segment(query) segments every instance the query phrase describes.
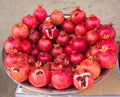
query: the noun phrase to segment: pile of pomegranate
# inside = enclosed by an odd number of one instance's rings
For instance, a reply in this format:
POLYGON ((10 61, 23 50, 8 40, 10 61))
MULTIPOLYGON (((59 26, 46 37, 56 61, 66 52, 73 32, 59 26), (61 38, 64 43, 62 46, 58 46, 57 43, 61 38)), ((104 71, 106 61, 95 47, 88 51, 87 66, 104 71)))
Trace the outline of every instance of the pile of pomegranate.
POLYGON ((19 83, 27 81, 35 87, 51 87, 57 89, 66 89, 71 87, 75 87, 80 90, 84 90, 88 89, 92 87, 96 78, 98 78, 102 71, 106 69, 111 69, 116 65, 117 59, 118 45, 115 40, 116 32, 114 28, 112 27, 112 23, 108 24, 101 24, 99 19, 96 15, 92 15, 87 17, 85 12, 78 7, 72 10, 70 14, 66 15, 61 11, 57 9, 51 12, 48 18, 47 12, 40 4, 34 11, 32 15, 31 14, 24 16, 20 22, 13 25, 11 29, 11 32, 8 38, 4 42, 3 46, 5 54, 4 63, 12 79, 19 83))

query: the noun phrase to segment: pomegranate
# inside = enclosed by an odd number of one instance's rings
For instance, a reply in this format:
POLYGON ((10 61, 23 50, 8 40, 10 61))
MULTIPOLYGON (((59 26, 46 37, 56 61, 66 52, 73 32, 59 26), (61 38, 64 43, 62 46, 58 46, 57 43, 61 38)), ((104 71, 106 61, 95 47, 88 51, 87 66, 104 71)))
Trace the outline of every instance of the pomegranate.
POLYGON ((58 44, 54 44, 54 46, 51 50, 50 52, 53 57, 55 57, 55 56, 60 54, 63 53, 63 48, 58 44))
POLYGON ((17 54, 15 53, 11 53, 9 54, 8 54, 5 56, 4 63, 7 69, 10 69, 11 68, 13 64, 17 62, 17 57, 16 59, 17 54))
POLYGON ((73 74, 72 73, 68 73, 63 70, 56 70, 58 71, 54 71, 51 76, 51 82, 52 86, 56 89, 65 89, 69 87, 73 84, 73 74))
POLYGON ((85 23, 86 28, 89 30, 95 29, 96 28, 100 26, 100 20, 97 16, 93 15, 92 15, 89 17, 88 18, 85 23))
POLYGON ((77 68, 79 71, 79 66, 81 70, 81 68, 84 69, 86 71, 90 72, 92 76, 94 79, 98 77, 100 75, 101 69, 100 65, 97 61, 90 59, 92 60, 88 59, 83 60, 78 66, 77 68))
POLYGON ((28 38, 32 43, 37 44, 40 38, 40 34, 37 30, 33 29, 31 30, 30 31, 30 32, 28 36, 28 38))
POLYGON ((82 53, 74 53, 70 55, 70 63, 74 66, 76 67, 78 65, 82 62, 83 59, 84 61, 85 57, 82 53))
POLYGON ((51 41, 50 40, 45 38, 41 38, 38 42, 38 46, 41 52, 42 51, 50 51, 51 50, 53 46, 51 41))
POLYGON ((75 30, 75 34, 78 35, 85 35, 87 31, 87 30, 84 24, 78 24, 77 26, 76 24, 75 30))
POLYGON ((55 25, 59 25, 63 23, 64 19, 64 15, 62 11, 55 9, 50 15, 50 19, 53 24, 55 25))
POLYGON ((87 48, 87 44, 85 40, 84 39, 76 38, 74 39, 73 39, 71 44, 73 48, 73 50, 74 50, 81 53, 81 52, 85 52, 85 51, 87 48))
POLYGON ((61 31, 59 35, 58 35, 56 39, 56 43, 61 44, 59 45, 63 46, 67 45, 70 39, 68 34, 66 32, 62 31, 61 31))
POLYGON ((20 52, 21 50, 21 43, 18 39, 14 39, 11 37, 7 38, 4 42, 3 47, 6 53, 16 52, 20 52))
POLYGON ((34 46, 31 52, 31 55, 35 56, 36 57, 37 57, 40 51, 38 46, 34 46))
POLYGON ((66 20, 62 23, 62 28, 66 33, 70 33, 74 32, 75 25, 68 19, 66 20))
POLYGON ((73 51, 72 45, 70 44, 68 45, 66 45, 64 49, 65 54, 69 55, 73 53, 74 52, 76 51, 73 51))
POLYGON ((88 89, 92 87, 94 83, 94 80, 89 72, 78 72, 76 71, 73 76, 73 83, 76 88, 80 90, 84 90, 88 89))
POLYGON ((42 64, 44 64, 48 62, 51 62, 52 60, 52 59, 51 55, 47 52, 40 52, 37 58, 38 60, 42 62, 42 64))
POLYGON ((21 39, 26 39, 29 33, 29 29, 28 28, 25 24, 21 23, 18 23, 12 26, 12 30, 11 33, 12 37, 17 38, 23 40, 21 39))
POLYGON ((55 26, 49 21, 45 21, 44 23, 39 26, 39 31, 43 33, 48 39, 55 39, 57 36, 59 32, 59 30, 55 27, 57 26, 55 26))
POLYGON ((86 40, 89 45, 95 45, 97 42, 98 38, 95 30, 91 30, 87 32, 85 36, 86 40))
POLYGON ((112 27, 112 24, 103 24, 105 25, 101 25, 98 29, 97 32, 98 40, 101 41, 107 39, 115 39, 116 33, 115 29, 112 27))
POLYGON ((27 16, 23 17, 22 22, 23 23, 26 25, 27 25, 28 28, 31 29, 35 28, 38 24, 37 20, 36 19, 36 18, 31 15, 25 15, 27 16))
POLYGON ((34 17, 40 22, 41 22, 45 20, 47 16, 47 12, 46 11, 42 6, 43 5, 38 5, 38 6, 35 10, 33 14, 34 17))
POLYGON ((10 69, 9 71, 10 75, 12 78, 14 80, 18 82, 23 82, 27 80, 30 70, 30 67, 28 63, 23 61, 19 61, 14 64, 13 65, 10 69))
POLYGON ((116 41, 112 39, 108 39, 106 40, 102 40, 100 43, 100 48, 106 50, 110 50, 114 52, 115 53, 119 52, 118 51, 118 45, 116 41))
POLYGON ((37 69, 33 69, 30 73, 28 79, 31 84, 36 87, 43 87, 47 85, 49 83, 50 79, 50 72, 48 70, 41 68, 35 68, 37 69))
POLYGON ((61 63, 64 63, 69 62, 69 56, 64 53, 62 53, 60 54, 55 56, 54 61, 61 63))
POLYGON ((112 68, 116 65, 117 61, 117 57, 115 53, 110 50, 106 50, 108 51, 102 51, 97 54, 97 59, 100 64, 102 68, 108 68, 106 69, 112 68))
POLYGON ((75 8, 77 9, 75 9, 71 12, 70 17, 71 21, 75 24, 80 24, 85 20, 86 16, 85 12, 83 11, 78 7, 75 8))
POLYGON ((22 40, 21 43, 22 51, 25 53, 30 53, 32 50, 32 45, 30 41, 28 40, 22 40))

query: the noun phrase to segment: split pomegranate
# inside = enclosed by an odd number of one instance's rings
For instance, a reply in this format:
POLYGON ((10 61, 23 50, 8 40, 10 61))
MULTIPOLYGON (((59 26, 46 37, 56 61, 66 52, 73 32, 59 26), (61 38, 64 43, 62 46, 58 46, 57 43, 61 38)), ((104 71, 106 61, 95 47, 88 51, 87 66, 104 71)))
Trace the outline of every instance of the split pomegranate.
POLYGON ((28 28, 25 24, 21 23, 18 23, 12 26, 12 29, 11 33, 12 37, 19 39, 22 39, 20 40, 25 39, 26 39, 29 33, 29 29, 28 28))
POLYGON ((59 25, 63 23, 64 19, 64 15, 62 11, 55 9, 50 15, 50 19, 53 24, 55 25, 59 25))
POLYGON ((75 24, 80 24, 85 20, 86 16, 85 12, 83 11, 78 7, 72 11, 70 15, 70 17, 71 21, 75 24))
POLYGON ((80 90, 85 90, 91 88, 93 86, 94 80, 89 72, 78 72, 76 71, 73 76, 73 83, 76 88, 80 90))
POLYGON ((57 36, 59 32, 59 30, 55 27, 57 26, 55 26, 49 21, 45 21, 44 23, 40 25, 39 30, 41 32, 48 38, 51 39, 55 39, 57 36))

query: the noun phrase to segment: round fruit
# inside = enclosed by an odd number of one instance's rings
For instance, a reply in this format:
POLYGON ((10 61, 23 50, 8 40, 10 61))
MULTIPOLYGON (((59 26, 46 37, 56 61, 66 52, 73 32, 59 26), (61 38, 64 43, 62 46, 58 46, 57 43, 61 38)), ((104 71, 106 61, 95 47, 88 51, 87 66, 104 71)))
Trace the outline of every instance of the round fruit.
POLYGON ((50 79, 50 72, 48 70, 40 68, 38 69, 39 68, 35 69, 34 69, 30 72, 29 77, 28 79, 31 84, 36 87, 43 87, 47 85, 49 83, 50 79))
POLYGON ((66 33, 70 33, 74 32, 74 28, 75 28, 74 24, 68 19, 66 20, 62 23, 62 28, 66 33))
POLYGON ((50 51, 51 50, 53 46, 51 41, 50 40, 45 38, 41 38, 38 42, 38 46, 41 52, 42 51, 50 51))
POLYGON ((78 7, 72 11, 70 15, 70 17, 71 21, 75 24, 80 24, 85 20, 86 16, 85 12, 83 11, 78 7))
POLYGON ((14 80, 18 82, 23 82, 27 80, 30 70, 30 67, 28 63, 23 61, 19 61, 14 64, 13 65, 10 69, 9 71, 10 75, 12 78, 14 80))
POLYGON ((102 52, 102 51, 97 54, 97 59, 100 64, 102 68, 108 68, 106 69, 112 68, 116 65, 117 61, 117 57, 115 53, 114 53, 110 50, 106 50, 108 51, 103 52, 105 51, 102 52))
POLYGON ((100 23, 100 19, 96 16, 94 15, 92 15, 86 20, 85 25, 88 30, 91 30, 96 28, 99 27, 100 23))
POLYGON ((52 86, 56 89, 65 89, 69 87, 73 84, 73 74, 72 73, 68 73, 62 70, 56 70, 58 71, 54 71, 51 76, 51 82, 52 86))
POLYGON ((89 72, 78 72, 76 71, 73 76, 73 83, 76 88, 80 90, 84 90, 88 89, 92 87, 94 83, 94 80, 89 72))
POLYGON ((27 16, 23 17, 22 22, 23 23, 26 25, 28 25, 26 26, 30 29, 32 29, 36 27, 38 23, 36 19, 36 18, 31 15, 25 15, 27 16))
POLYGON ((29 29, 28 28, 25 24, 21 23, 18 23, 12 26, 12 32, 11 33, 12 37, 17 38, 23 40, 21 39, 26 39, 29 33, 29 29))
POLYGON ((36 8, 33 14, 34 17, 40 22, 44 21, 45 20, 47 16, 47 12, 46 11, 42 6, 43 5, 38 5, 37 10, 36 8))
POLYGON ((56 9, 50 14, 50 18, 51 22, 55 25, 59 25, 62 24, 64 20, 64 16, 63 12, 56 9))

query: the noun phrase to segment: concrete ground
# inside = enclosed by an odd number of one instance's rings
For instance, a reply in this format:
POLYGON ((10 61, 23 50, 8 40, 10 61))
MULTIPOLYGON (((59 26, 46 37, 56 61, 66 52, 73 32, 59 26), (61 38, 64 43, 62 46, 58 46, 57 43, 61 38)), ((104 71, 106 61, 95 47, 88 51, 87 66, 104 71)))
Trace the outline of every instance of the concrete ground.
POLYGON ((0 97, 15 97, 15 92, 17 84, 12 81, 7 75, 4 69, 3 68, 2 58, 2 54, 1 52, 3 47, 3 43, 6 38, 10 35, 12 25, 18 22, 20 22, 22 17, 28 14, 32 14, 34 10, 37 6, 38 4, 42 4, 45 9, 46 9, 49 15, 52 10, 53 12, 53 9, 57 8, 64 12, 64 13, 69 14, 76 6, 80 6, 86 13, 88 17, 91 14, 95 14, 101 19, 101 23, 106 23, 113 22, 115 28, 117 32, 116 39, 119 40, 120 38, 120 4, 120 0, 0 0, 0 45, 1 43, 0 48, 0 97))

